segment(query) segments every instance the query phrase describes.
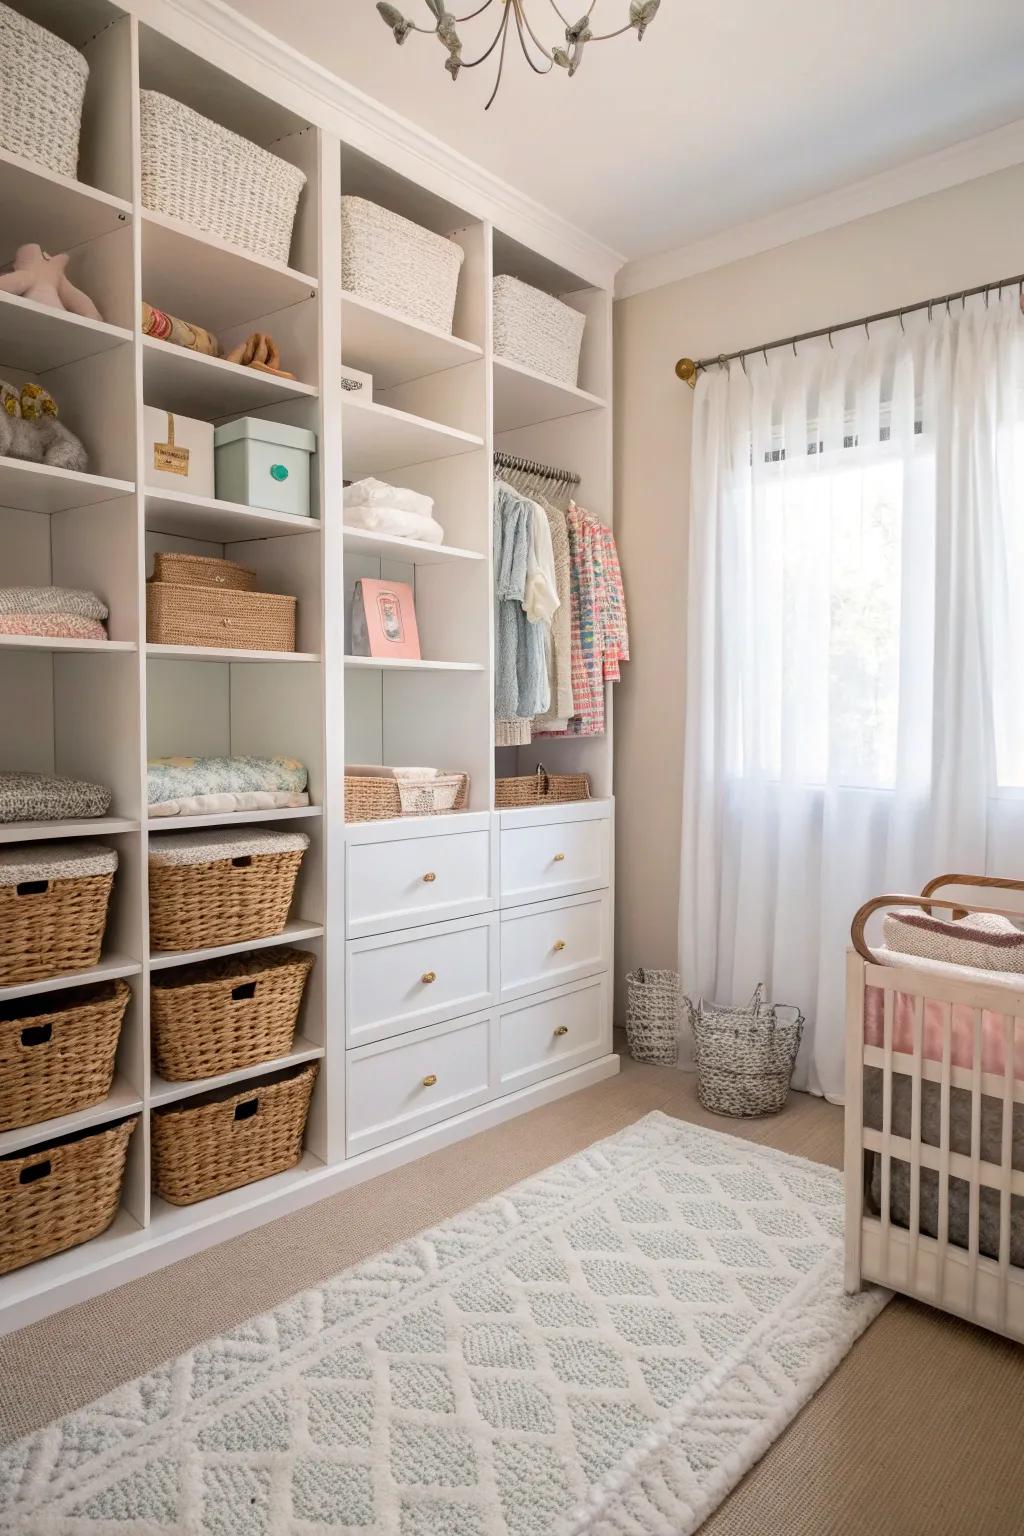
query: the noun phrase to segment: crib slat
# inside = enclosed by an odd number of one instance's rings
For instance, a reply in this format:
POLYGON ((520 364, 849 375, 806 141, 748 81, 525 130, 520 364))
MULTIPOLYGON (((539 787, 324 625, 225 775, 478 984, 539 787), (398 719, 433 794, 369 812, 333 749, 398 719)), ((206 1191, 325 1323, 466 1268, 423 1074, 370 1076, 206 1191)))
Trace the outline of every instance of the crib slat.
POLYGON ((1003 1017, 1004 1033, 1004 1091, 1002 1103, 999 1258, 999 1328, 1005 1330, 1007 1317, 1011 1236, 1011 1193, 1013 1150, 1013 1123, 1014 1103, 1016 1018, 1006 1013, 1003 1017))
POLYGON ((920 1150, 924 997, 919 995, 914 1001, 913 1036, 912 1042, 913 1062, 911 1085, 911 1118, 910 1137, 912 1152, 910 1167, 909 1264, 909 1282, 912 1288, 917 1285, 920 1226, 920 1193, 921 1163, 920 1150))
POLYGON ((893 1036, 895 995, 892 987, 887 987, 884 992, 883 1013, 883 1047, 884 1057, 883 1074, 882 1129, 883 1147, 881 1167, 880 1215, 882 1257, 887 1273, 889 1268, 891 1220, 891 1175, 892 1097, 893 1036))
POLYGON ((969 1263, 969 1303, 972 1314, 976 1311, 979 1248, 981 1133, 982 1009, 974 1009, 972 1020, 972 1064, 970 1153, 971 1167, 969 1186, 969 1222, 968 1241, 969 1263))
POLYGON ((945 1276, 949 1229, 950 1119, 952 1004, 944 1001, 941 1006, 942 1024, 942 1051, 940 1093, 940 1158, 939 1162, 937 1239, 939 1247, 939 1303, 943 1302, 945 1289, 945 1276))

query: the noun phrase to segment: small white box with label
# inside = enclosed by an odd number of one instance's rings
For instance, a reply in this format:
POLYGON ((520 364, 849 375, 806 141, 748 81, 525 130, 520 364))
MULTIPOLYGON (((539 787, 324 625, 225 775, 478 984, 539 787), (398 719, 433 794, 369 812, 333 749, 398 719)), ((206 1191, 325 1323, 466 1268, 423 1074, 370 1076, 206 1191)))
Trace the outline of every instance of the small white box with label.
POLYGON ((145 485, 150 488, 181 492, 207 498, 214 497, 214 429, 211 423, 171 413, 151 406, 144 406, 145 448, 145 485))
POLYGON ((316 435, 310 430, 250 417, 217 426, 215 433, 215 462, 217 498, 250 506, 307 517, 311 515, 310 492, 310 459, 316 448, 316 435))

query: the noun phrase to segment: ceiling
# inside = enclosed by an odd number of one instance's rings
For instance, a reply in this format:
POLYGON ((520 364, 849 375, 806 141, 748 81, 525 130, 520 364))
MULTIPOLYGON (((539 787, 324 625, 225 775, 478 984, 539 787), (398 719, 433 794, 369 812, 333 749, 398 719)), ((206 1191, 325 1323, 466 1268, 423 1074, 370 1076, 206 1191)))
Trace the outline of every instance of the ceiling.
MULTIPOLYGON (((368 0, 230 0, 235 9, 632 260, 693 242, 1024 117, 1024 4, 1019 0, 867 0, 665 0, 641 45, 632 35, 588 48, 580 71, 571 81, 561 69, 546 79, 531 73, 511 37, 501 93, 485 115, 496 56, 452 83, 443 68, 445 54, 433 38, 413 34, 400 49, 368 0)), ((528 11, 548 45, 562 41, 550 0, 527 0, 528 11)), ((624 23, 630 0, 596 0, 593 21, 605 32, 624 23)), ((461 28, 467 58, 483 52, 493 29, 490 14, 461 28)), ((424 25, 431 16, 424 0, 402 0, 398 8, 424 25)), ((448 0, 457 14, 473 10, 480 0, 448 0)))

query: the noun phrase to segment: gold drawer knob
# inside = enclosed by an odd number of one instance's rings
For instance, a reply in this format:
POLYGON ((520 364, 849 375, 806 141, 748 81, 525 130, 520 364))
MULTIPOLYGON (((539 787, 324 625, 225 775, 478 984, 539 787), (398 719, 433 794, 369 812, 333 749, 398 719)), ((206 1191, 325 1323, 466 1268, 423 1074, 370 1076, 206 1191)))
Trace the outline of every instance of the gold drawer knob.
POLYGON ((553 862, 557 863, 565 860, 566 856, 564 852, 556 852, 553 857, 553 862))
POLYGON ((434 971, 426 971, 421 977, 421 982, 426 985, 434 983, 437 978, 437 973, 434 971))
POLYGON ((566 941, 563 939, 559 939, 554 942, 553 948, 555 952, 560 952, 566 949, 567 945, 566 941))
POLYGON ((435 872, 427 872, 422 877, 423 883, 431 883, 435 882, 437 877, 435 872))
POLYGON ((554 1033, 555 1037, 562 1037, 568 1034, 569 1030, 567 1026, 562 1025, 555 1028, 554 1033))
POLYGON ((436 1074, 429 1074, 422 1079, 422 1086, 425 1088, 433 1087, 437 1082, 437 1078, 436 1074))

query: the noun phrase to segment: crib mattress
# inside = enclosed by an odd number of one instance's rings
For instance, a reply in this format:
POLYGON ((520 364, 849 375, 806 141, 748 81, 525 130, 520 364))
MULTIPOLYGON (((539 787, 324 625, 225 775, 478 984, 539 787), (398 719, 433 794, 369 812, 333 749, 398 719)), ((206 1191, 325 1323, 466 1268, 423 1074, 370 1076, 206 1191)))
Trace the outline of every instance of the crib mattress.
MULTIPOLYGON (((980 970, 930 961, 881 949, 877 956, 881 963, 974 982, 981 986, 1017 993, 1024 991, 1024 974, 980 970)), ((981 1035, 981 1066, 984 1073, 1003 1074, 1005 1066, 1006 1015, 983 1009, 981 1035)), ((951 1037, 951 1059, 954 1066, 969 1068, 973 1066, 974 1009, 968 1005, 954 1004, 952 1008, 951 1037)), ((899 1053, 912 1053, 915 998, 909 994, 896 992, 894 1000, 893 1019, 893 1050, 899 1053)), ((942 1061, 943 1004, 926 998, 923 1013, 922 1054, 926 1060, 942 1061)), ((865 991, 865 1043, 879 1048, 884 1045, 883 992, 880 987, 866 986, 865 991)), ((1013 1070, 1016 1079, 1024 1081, 1024 1017, 1015 1021, 1013 1070)))

